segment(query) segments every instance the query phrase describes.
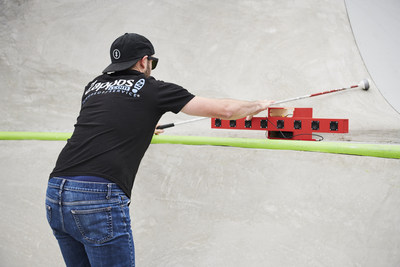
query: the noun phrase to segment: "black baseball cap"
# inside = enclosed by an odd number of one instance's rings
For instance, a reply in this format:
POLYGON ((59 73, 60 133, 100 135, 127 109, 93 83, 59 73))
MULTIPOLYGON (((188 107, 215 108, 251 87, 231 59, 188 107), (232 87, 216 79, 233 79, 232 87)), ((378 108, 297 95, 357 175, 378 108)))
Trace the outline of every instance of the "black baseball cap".
POLYGON ((130 68, 136 64, 141 58, 147 55, 150 56, 154 54, 155 52, 154 48, 150 41, 145 37, 141 35, 134 33, 126 33, 119 37, 113 42, 111 46, 110 51, 111 64, 107 68, 103 70, 103 73, 113 72, 125 70, 130 68))

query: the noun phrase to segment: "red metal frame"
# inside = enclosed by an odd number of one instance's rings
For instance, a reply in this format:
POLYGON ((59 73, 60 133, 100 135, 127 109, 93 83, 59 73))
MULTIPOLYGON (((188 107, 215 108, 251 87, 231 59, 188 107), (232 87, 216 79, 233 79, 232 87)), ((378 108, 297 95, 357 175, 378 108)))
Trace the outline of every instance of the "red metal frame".
POLYGON ((268 108, 268 117, 253 117, 251 121, 245 121, 245 118, 229 121, 231 120, 223 120, 215 118, 212 118, 211 123, 211 128, 218 129, 245 130, 261 130, 268 131, 268 138, 271 139, 311 140, 316 140, 312 138, 312 133, 348 133, 349 126, 348 119, 338 119, 316 118, 312 118, 312 108, 268 108))

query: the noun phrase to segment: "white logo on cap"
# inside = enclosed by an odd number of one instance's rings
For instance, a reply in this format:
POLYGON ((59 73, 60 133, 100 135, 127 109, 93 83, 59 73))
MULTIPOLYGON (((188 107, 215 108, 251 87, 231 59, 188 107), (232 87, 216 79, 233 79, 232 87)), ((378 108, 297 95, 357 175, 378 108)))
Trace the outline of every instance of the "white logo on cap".
POLYGON ((113 51, 113 55, 114 59, 119 59, 121 54, 119 50, 118 49, 114 49, 113 51))

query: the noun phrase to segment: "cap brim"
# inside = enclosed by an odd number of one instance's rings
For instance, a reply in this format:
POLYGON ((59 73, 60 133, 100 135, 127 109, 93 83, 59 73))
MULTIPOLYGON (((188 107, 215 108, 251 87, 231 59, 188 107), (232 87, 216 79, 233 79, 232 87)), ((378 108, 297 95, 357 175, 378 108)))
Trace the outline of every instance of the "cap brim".
POLYGON ((140 58, 129 61, 117 63, 112 63, 105 69, 104 69, 102 73, 107 73, 119 71, 122 71, 130 68, 138 62, 140 58))

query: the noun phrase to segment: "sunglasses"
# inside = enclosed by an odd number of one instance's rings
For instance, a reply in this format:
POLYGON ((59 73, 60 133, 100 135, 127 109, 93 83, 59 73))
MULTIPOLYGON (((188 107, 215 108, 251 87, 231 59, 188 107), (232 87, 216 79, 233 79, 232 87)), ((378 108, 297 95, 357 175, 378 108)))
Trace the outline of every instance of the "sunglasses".
POLYGON ((148 55, 148 60, 152 60, 152 69, 153 71, 156 67, 158 63, 158 61, 159 59, 155 57, 149 56, 148 55))

